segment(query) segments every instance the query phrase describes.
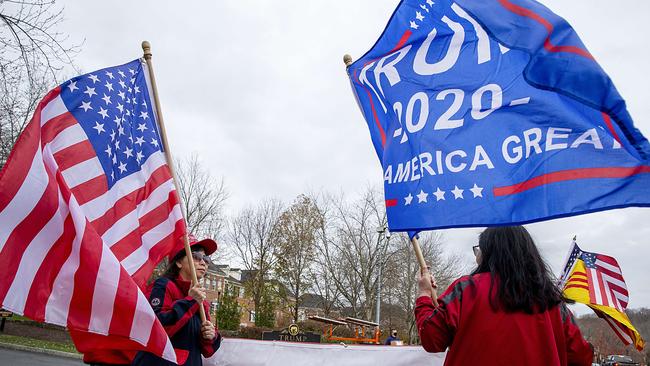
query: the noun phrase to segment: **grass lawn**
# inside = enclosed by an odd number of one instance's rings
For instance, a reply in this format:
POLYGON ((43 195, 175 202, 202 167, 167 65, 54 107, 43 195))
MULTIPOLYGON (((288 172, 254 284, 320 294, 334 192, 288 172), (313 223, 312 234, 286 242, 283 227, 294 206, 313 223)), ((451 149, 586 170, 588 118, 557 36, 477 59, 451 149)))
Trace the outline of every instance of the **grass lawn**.
POLYGON ((63 343, 46 341, 30 338, 11 335, 0 334, 0 342, 4 343, 8 343, 43 349, 47 349, 71 353, 78 353, 75 348, 73 344, 69 343, 63 343))

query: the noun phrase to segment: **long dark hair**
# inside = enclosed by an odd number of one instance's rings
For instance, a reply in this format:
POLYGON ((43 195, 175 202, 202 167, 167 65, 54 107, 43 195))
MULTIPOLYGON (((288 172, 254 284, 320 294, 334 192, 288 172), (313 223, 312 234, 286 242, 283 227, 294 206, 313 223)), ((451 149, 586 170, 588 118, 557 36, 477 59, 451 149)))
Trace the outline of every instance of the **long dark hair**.
POLYGON ((488 273, 492 275, 490 290, 490 303, 494 309, 500 308, 508 312, 522 311, 528 313, 543 312, 560 303, 563 299, 561 291, 558 287, 549 268, 542 258, 532 238, 526 229, 520 225, 511 227, 495 227, 484 230, 479 237, 479 246, 481 253, 481 262, 472 274, 488 273), (493 291, 495 282, 498 282, 498 288, 495 295, 493 291))
POLYGON ((185 250, 180 250, 168 263, 166 268, 163 274, 163 276, 168 278, 173 279, 177 278, 180 272, 180 268, 176 265, 176 262, 182 260, 185 256, 185 250))

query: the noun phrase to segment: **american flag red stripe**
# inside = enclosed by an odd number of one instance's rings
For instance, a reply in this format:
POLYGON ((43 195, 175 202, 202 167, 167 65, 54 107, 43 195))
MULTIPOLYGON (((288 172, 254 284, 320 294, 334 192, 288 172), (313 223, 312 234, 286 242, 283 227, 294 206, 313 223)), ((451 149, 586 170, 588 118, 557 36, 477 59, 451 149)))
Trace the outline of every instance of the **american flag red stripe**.
MULTIPOLYGON (((43 125, 41 128, 41 146, 44 147, 49 144, 58 136, 63 139, 63 137, 74 132, 78 126, 76 121, 73 116, 68 113, 64 113, 50 119, 47 124, 43 125), (60 134, 64 131, 67 133, 64 134, 60 134), (72 128, 68 130, 71 126, 72 128)), ((55 144, 56 147, 60 145, 55 144)))
POLYGON ((54 158, 59 164, 59 169, 63 171, 92 158, 95 154, 92 145, 89 141, 85 140, 60 150, 54 154, 54 158))
POLYGON ((47 258, 51 262, 49 266, 40 266, 35 274, 27 299, 25 303, 24 314, 29 317, 38 321, 45 321, 45 306, 52 290, 54 281, 58 273, 58 269, 62 266, 66 258, 70 255, 72 248, 70 244, 74 240, 75 234, 75 228, 71 216, 67 216, 63 225, 63 230, 61 235, 42 258, 47 258))
MULTIPOLYGON (((171 175, 168 170, 163 166, 155 170, 144 186, 125 195, 116 201, 112 209, 96 219, 92 221, 97 230, 100 235, 104 235, 114 222, 122 218, 127 214, 133 211, 134 204, 138 205, 150 197, 153 192, 164 183, 171 183, 171 175)), ((165 187, 168 192, 169 187, 165 187)))
MULTIPOLYGON (((96 333, 88 339, 101 339, 103 348, 110 344, 121 345, 118 349, 145 349, 173 362, 179 361, 164 330, 138 285, 143 285, 155 264, 171 251, 185 230, 174 185, 162 151, 153 152, 142 164, 141 169, 116 181, 110 190, 104 169, 88 136, 61 98, 61 86, 50 92, 40 103, 32 119, 18 140, 0 176, 0 263, 5 274, 0 280, 0 305, 4 308, 37 320, 65 326, 75 331, 96 333)), ((92 344, 85 344, 80 348, 92 348, 92 344)))
POLYGON ((86 203, 92 201, 100 196, 108 190, 108 186, 105 177, 101 176, 98 176, 87 181, 71 189, 73 195, 78 198, 78 203, 82 206, 86 203))
POLYGON ((621 311, 627 308, 629 294, 621 271, 617 261, 613 258, 605 255, 597 254, 595 262, 595 268, 590 268, 594 284, 598 289, 595 299, 595 303, 599 305, 611 306, 621 311))
POLYGON ((590 285, 589 286, 589 291, 590 301, 593 302, 597 301, 597 293, 600 294, 600 291, 597 285, 593 285, 595 284, 594 278, 593 280, 591 270, 587 269, 588 280, 590 285))
MULTIPOLYGON (((6 298, 9 291, 13 294, 19 290, 25 277, 17 276, 28 270, 24 264, 19 274, 19 265, 21 265, 23 256, 29 245, 36 237, 39 232, 48 222, 51 217, 58 211, 61 204, 60 199, 50 201, 50 197, 54 198, 58 194, 53 175, 49 172, 46 173, 47 181, 44 191, 41 196, 34 204, 33 209, 25 215, 24 219, 13 229, 4 243, 0 257, 0 266, 6 274, 0 278, 0 299, 6 298)), ((9 301, 13 300, 14 296, 9 296, 9 301)), ((49 238, 38 238, 45 241, 49 238)))
MULTIPOLYGON (((134 252, 138 248, 142 247, 142 237, 141 232, 148 232, 153 229, 160 223, 167 219, 172 213, 172 209, 168 203, 163 203, 153 210, 146 213, 141 217, 137 217, 137 224, 132 231, 110 247, 111 249, 120 260, 124 259, 134 252)), ((176 204, 177 200, 176 195, 170 193, 167 201, 176 204)))
POLYGON ((634 344, 634 343, 628 329, 624 327, 618 322, 608 317, 604 317, 607 323, 622 342, 626 345, 634 344))
MULTIPOLYGON (((144 283, 148 279, 152 272, 156 264, 152 261, 147 261, 131 273, 131 277, 138 283, 144 283)), ((162 242, 163 243, 170 240, 174 240, 173 234, 169 234, 169 235, 162 239, 158 241, 158 243, 148 249, 154 251, 161 251, 162 242)), ((185 230, 184 223, 180 222, 175 222, 175 231, 185 230)), ((145 244, 143 241, 143 245, 145 244)))

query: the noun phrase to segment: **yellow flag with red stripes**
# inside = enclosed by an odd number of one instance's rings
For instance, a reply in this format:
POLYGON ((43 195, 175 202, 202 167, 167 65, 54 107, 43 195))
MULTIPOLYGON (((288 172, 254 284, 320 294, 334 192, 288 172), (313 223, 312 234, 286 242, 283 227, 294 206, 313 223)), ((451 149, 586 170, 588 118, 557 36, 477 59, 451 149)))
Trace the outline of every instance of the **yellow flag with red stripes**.
POLYGON ((564 296, 569 299, 585 304, 589 304, 590 302, 589 282, 586 273, 586 269, 583 260, 576 260, 574 267, 564 285, 563 290, 564 296))

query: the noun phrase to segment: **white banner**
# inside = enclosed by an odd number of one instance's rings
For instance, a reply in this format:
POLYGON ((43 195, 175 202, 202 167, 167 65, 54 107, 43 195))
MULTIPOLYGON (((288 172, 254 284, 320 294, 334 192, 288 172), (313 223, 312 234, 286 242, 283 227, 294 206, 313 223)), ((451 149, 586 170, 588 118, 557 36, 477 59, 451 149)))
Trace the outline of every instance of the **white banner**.
POLYGON ((275 366, 298 365, 347 366, 411 365, 442 366, 445 358, 445 353, 439 353, 433 354, 425 352, 421 346, 389 346, 298 343, 274 341, 265 341, 231 338, 223 340, 220 349, 211 357, 204 360, 204 366, 275 366))

